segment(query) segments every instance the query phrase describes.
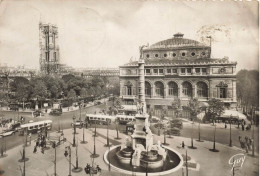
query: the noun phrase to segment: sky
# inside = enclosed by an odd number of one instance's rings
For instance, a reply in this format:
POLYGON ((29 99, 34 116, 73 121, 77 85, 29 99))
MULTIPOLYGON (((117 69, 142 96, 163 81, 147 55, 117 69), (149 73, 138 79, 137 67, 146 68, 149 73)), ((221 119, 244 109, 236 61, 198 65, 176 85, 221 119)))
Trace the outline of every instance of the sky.
POLYGON ((10 66, 15 66, 24 65, 30 68, 39 68, 39 22, 56 24, 58 28, 60 55, 61 62, 73 67, 117 67, 126 63, 131 59, 136 60, 139 56, 139 46, 149 43, 150 45, 159 41, 172 38, 175 33, 180 32, 184 34, 184 38, 192 39, 204 42, 208 42, 205 38, 207 34, 213 36, 212 47, 212 57, 217 58, 221 58, 228 56, 230 61, 237 61, 237 70, 244 69, 258 69, 259 63, 259 51, 258 2, 236 2, 232 1, 226 2, 165 1, 119 0, 39 0, 0 0, 0 64, 6 64, 10 66))

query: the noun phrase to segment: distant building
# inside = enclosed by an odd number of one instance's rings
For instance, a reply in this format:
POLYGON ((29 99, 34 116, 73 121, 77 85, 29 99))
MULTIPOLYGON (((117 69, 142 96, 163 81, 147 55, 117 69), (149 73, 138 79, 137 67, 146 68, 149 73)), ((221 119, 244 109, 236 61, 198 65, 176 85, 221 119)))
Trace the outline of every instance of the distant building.
POLYGON ((44 24, 40 23, 39 26, 39 35, 40 55, 40 61, 39 59, 40 65, 40 72, 43 74, 49 74, 47 75, 57 74, 59 73, 60 65, 60 59, 58 41, 58 28, 54 25, 48 24, 44 24))
MULTIPOLYGON (((231 62, 226 58, 219 59, 215 58, 211 58, 211 47, 194 40, 183 38, 183 34, 178 33, 172 38, 158 42, 150 46, 145 47, 142 51, 141 56, 145 62, 145 90, 147 107, 148 111, 151 110, 158 116, 167 111, 167 115, 174 116, 174 112, 171 105, 174 99, 180 99, 183 106, 187 105, 190 98, 198 98, 199 101, 206 102, 211 98, 216 98, 222 100, 226 106, 231 108, 236 106, 237 99, 236 96, 236 62, 231 62)), ((135 104, 138 98, 138 62, 136 61, 120 66, 120 94, 123 99, 125 104, 135 104)))

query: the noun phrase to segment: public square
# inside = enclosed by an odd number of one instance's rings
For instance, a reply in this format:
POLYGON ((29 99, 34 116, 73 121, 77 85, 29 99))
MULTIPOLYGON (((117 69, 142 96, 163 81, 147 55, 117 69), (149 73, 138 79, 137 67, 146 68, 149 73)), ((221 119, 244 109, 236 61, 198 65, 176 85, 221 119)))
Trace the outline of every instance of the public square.
MULTIPOLYGON (((196 168, 189 168, 189 175, 205 176, 217 172, 221 175, 229 175, 232 173, 230 164, 228 164, 230 158, 234 155, 240 153, 245 153, 246 159, 241 169, 239 168, 235 170, 235 175, 258 175, 258 152, 255 152, 255 157, 252 157, 250 151, 246 155, 246 151, 241 149, 240 144, 238 140, 238 136, 251 136, 253 131, 242 131, 242 129, 237 129, 237 125, 232 125, 232 129, 233 147, 229 147, 229 129, 225 129, 223 124, 217 124, 216 147, 220 152, 212 152, 208 150, 212 147, 212 139, 214 128, 213 124, 205 124, 201 125, 201 139, 205 142, 197 142, 198 126, 197 122, 194 124, 193 129, 194 145, 198 149, 191 149, 187 146, 191 145, 192 122, 184 119, 183 128, 181 131, 181 136, 173 136, 173 138, 166 138, 168 145, 185 156, 186 149, 191 159, 192 163, 196 163, 196 168), (184 149, 180 146, 183 140, 186 146, 184 149)), ((88 164, 94 163, 94 166, 99 165, 102 170, 101 175, 123 175, 112 168, 109 172, 109 166, 103 161, 103 156, 108 147, 103 146, 107 143, 106 135, 107 133, 105 125, 97 125, 96 151, 99 155, 99 157, 93 160, 90 156, 93 152, 94 142, 93 138, 94 128, 85 129, 85 139, 88 144, 83 144, 79 143, 83 140, 83 128, 77 128, 76 140, 78 144, 78 152, 79 166, 83 168, 88 164)), ((71 128, 72 117, 75 113, 78 119, 80 115, 79 109, 78 111, 68 112, 59 117, 46 115, 41 117, 37 117, 37 120, 49 119, 53 119, 53 129, 50 136, 60 135, 61 134, 56 132, 59 127, 59 121, 53 118, 59 118, 64 119, 63 124, 64 137, 68 140, 57 147, 57 171, 58 175, 67 175, 69 171, 69 161, 64 155, 65 147, 71 145, 73 140, 73 128, 71 128)), ((49 144, 49 149, 42 154, 40 148, 37 151, 37 153, 33 153, 33 149, 35 145, 35 137, 33 135, 31 145, 26 146, 26 157, 30 159, 26 163, 26 175, 33 176, 36 174, 46 176, 54 173, 54 150, 49 144)), ((10 136, 6 138, 8 149, 6 153, 7 157, 1 158, 0 163, 3 176, 8 175, 17 175, 21 174, 20 167, 23 167, 23 163, 17 161, 21 158, 22 144, 23 146, 24 137, 17 134, 14 136, 10 136)), ((116 135, 115 124, 111 124, 109 127, 109 141, 112 146, 123 144, 126 137, 124 125, 120 125, 120 140, 115 140, 116 135)), ((94 106, 82 110, 82 116, 87 112, 92 112, 99 111, 105 107, 103 103, 102 105, 94 106)), ((163 135, 157 136, 158 132, 155 128, 151 128, 154 134, 154 141, 160 140, 161 142, 165 141, 163 135)), ((76 158, 75 155, 75 147, 72 147, 72 168, 75 167, 76 158)), ((182 173, 186 173, 185 166, 176 173, 168 175, 182 175, 182 173)), ((72 173, 72 175, 87 175, 83 169, 80 173, 72 173)), ((258 140, 258 128, 255 128, 255 138, 258 140)), ((255 141, 256 146, 256 151, 258 151, 258 145, 259 141, 255 141)), ((33 119, 28 114, 25 120, 33 119)), ((11 112, 7 112, 6 116, 10 116, 11 112)), ((108 102, 108 105, 112 102, 108 102)))

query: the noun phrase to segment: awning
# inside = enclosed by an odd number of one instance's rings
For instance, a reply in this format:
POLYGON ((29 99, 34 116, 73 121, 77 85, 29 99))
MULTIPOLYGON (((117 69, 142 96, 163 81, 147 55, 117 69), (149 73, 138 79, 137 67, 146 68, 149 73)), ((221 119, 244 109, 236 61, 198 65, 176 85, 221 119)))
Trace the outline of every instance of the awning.
POLYGON ((137 112, 137 106, 135 105, 122 105, 122 110, 127 111, 133 111, 137 112))
POLYGON ((220 117, 228 118, 233 117, 231 118, 236 118, 240 120, 243 120, 241 119, 246 120, 247 120, 247 117, 243 114, 235 110, 225 110, 224 112, 220 117))

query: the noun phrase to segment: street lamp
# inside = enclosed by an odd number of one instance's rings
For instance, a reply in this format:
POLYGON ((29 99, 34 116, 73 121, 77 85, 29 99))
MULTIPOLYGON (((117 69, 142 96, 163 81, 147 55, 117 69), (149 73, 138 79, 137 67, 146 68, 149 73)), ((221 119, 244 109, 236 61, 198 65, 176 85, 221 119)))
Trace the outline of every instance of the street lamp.
POLYGON ((117 137, 114 139, 120 140, 121 138, 119 136, 119 128, 118 130, 119 126, 118 127, 119 124, 119 120, 117 118, 115 122, 116 123, 116 127, 117 137))
POLYGON ((193 120, 192 125, 192 129, 191 133, 192 131, 191 138, 191 146, 188 147, 191 149, 196 149, 196 148, 193 144, 193 131, 194 121, 194 117, 193 120))
POLYGON ((55 156, 54 161, 54 174, 52 175, 57 176, 56 167, 57 162, 55 161, 57 161, 56 158, 57 157, 56 153, 56 149, 57 145, 55 141, 52 142, 52 147, 53 147, 55 151, 55 155, 54 158, 55 156))
POLYGON ((110 123, 109 119, 105 120, 107 121, 107 144, 103 145, 106 147, 110 147, 109 140, 109 123, 110 123))
POLYGON ((254 128, 253 119, 254 115, 253 117, 254 113, 253 115, 254 111, 254 109, 252 106, 252 113, 251 122, 251 126, 253 126, 252 135, 252 156, 254 157, 255 156, 254 153, 255 148, 254 147, 254 128))
POLYGON ((78 166, 78 143, 76 146, 76 166, 71 170, 75 173, 77 173, 82 171, 82 168, 78 166))
POLYGON ((93 135, 94 139, 94 148, 93 155, 92 153, 90 157, 92 158, 96 158, 100 156, 97 154, 96 153, 96 143, 95 145, 96 139, 96 135, 93 135))
POLYGON ((214 149, 209 149, 210 151, 215 152, 219 152, 219 150, 217 150, 215 146, 216 144, 215 145, 216 141, 215 143, 216 130, 216 125, 215 123, 214 135, 213 148, 214 149))
POLYGON ((73 126, 74 130, 73 137, 73 147, 77 146, 76 145, 75 140, 76 128, 75 121, 76 117, 74 115, 73 117, 73 122, 74 120, 73 126))
POLYGON ((67 176, 72 176, 71 173, 71 150, 70 146, 66 146, 68 147, 65 147, 65 151, 64 155, 66 158, 69 154, 69 175, 67 176))
POLYGON ((85 121, 83 124, 83 128, 82 126, 83 130, 83 141, 82 139, 81 144, 87 144, 87 141, 85 141, 85 131, 84 133, 85 125, 85 121))
POLYGON ((232 113, 230 116, 229 122, 230 120, 230 141, 229 146, 232 147, 232 143, 231 132, 231 121, 232 113))

